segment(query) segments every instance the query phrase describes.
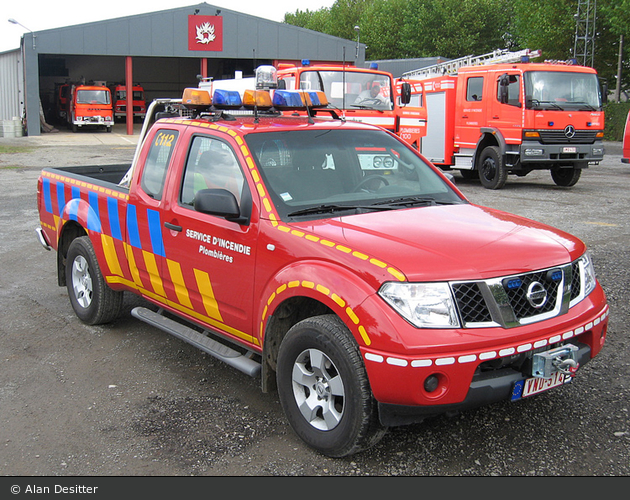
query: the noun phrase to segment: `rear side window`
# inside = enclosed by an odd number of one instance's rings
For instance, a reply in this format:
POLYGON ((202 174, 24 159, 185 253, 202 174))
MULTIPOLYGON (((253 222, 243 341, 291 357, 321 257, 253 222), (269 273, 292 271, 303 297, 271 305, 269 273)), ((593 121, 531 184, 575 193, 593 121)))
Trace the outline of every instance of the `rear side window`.
POLYGON ((467 88, 466 101, 482 101, 483 81, 483 77, 472 77, 467 80, 467 88))
POLYGON ((148 195, 157 200, 161 200, 163 192, 166 174, 178 135, 178 131, 165 129, 159 131, 154 137, 145 164, 141 180, 141 189, 148 195))

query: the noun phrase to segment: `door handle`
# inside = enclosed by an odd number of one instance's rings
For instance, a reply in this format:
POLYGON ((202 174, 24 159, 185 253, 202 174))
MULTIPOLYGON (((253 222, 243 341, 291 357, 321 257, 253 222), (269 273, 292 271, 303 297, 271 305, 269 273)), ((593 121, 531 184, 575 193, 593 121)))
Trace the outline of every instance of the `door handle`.
POLYGON ((168 222, 164 222, 165 227, 172 230, 179 232, 181 232, 183 228, 181 227, 183 226, 176 225, 168 222))
POLYGON ((467 119, 468 117, 468 115, 463 115, 462 117, 463 119, 467 119))
POLYGON ((492 119, 499 119, 500 117, 496 115, 492 117, 494 118, 492 119))

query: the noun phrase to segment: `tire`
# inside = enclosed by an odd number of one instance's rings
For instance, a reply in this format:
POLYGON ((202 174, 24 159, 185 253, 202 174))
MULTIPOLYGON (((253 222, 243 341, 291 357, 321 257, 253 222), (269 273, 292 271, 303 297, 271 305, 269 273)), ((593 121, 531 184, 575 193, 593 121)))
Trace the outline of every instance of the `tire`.
POLYGON ((577 183, 580 178, 582 169, 573 167, 571 168, 560 168, 551 170, 551 174, 552 178, 556 185, 564 187, 569 187, 573 186, 577 183))
POLYGON ((306 319, 293 326, 282 341, 279 351, 277 367, 277 382, 279 397, 288 421, 298 436, 309 446, 329 457, 343 457, 371 447, 381 439, 386 431, 378 420, 376 403, 371 392, 366 372, 358 346, 348 329, 339 318, 333 315, 327 315, 306 319))
POLYGON ((479 165, 478 169, 479 173, 479 178, 484 188, 493 190, 500 189, 504 186, 507 179, 507 173, 502 156, 500 154, 499 148, 495 146, 489 146, 483 150, 479 159, 479 165))
POLYGON ((83 236, 73 240, 68 250, 65 269, 66 277, 66 284, 71 304, 78 318, 83 322, 90 325, 96 325, 110 322, 117 318, 121 312, 123 301, 123 293, 112 290, 106 283, 100 270, 96 256, 89 237, 83 236))

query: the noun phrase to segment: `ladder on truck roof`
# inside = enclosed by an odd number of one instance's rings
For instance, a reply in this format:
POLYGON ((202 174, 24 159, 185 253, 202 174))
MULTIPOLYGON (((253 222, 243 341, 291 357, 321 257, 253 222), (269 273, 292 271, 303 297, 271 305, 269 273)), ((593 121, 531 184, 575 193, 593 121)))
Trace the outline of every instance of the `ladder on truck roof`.
POLYGON ((541 50, 533 51, 529 49, 525 49, 520 51, 511 52, 506 49, 499 49, 492 52, 478 56, 466 56, 415 70, 403 73, 403 78, 417 79, 423 79, 453 74, 461 67, 505 63, 520 62, 523 57, 535 58, 541 55, 541 50))

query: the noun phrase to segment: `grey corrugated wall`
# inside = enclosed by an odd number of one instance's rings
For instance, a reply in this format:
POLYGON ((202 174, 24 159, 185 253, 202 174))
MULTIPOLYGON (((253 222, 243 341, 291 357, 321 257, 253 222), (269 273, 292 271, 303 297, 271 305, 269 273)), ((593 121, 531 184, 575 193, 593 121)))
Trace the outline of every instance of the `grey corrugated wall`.
POLYGON ((0 53, 0 120, 10 120, 16 117, 20 117, 22 108, 20 101, 20 90, 21 54, 20 50, 15 50, 6 52, 0 53))

